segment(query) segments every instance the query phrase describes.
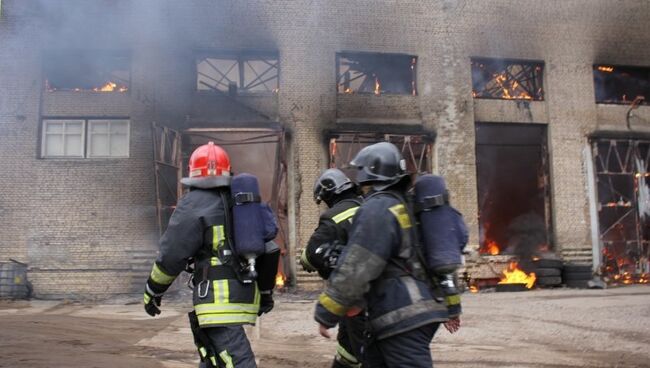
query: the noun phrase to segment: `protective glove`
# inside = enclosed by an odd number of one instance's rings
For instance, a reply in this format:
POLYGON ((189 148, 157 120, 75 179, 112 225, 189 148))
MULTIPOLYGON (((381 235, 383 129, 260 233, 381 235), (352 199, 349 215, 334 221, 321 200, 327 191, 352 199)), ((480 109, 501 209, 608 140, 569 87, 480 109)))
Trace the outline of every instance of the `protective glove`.
POLYGON ((144 308, 147 314, 153 317, 161 313, 159 308, 161 305, 162 294, 154 294, 147 286, 145 289, 143 303, 144 301, 144 308))
POLYGON ((272 295, 273 294, 272 290, 267 290, 269 291, 261 291, 260 294, 261 294, 259 311, 258 312, 258 316, 262 316, 261 315, 269 312, 273 309, 274 305, 274 301, 272 295))

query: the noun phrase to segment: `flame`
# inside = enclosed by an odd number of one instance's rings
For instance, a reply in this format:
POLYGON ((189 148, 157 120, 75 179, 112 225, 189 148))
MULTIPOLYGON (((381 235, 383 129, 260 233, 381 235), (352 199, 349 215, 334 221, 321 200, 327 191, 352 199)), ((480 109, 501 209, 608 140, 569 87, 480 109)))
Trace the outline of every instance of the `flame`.
POLYGON ((600 71, 610 73, 614 71, 614 67, 610 66, 599 66, 596 68, 600 71))
POLYGON ((380 83, 379 78, 375 76, 375 85, 374 94, 376 95, 380 95, 381 91, 381 87, 380 83))
POLYGON ((354 91, 353 92, 352 88, 348 87, 344 90, 344 93, 348 94, 352 94, 354 91))
POLYGON ((498 284, 511 284, 515 283, 520 284, 526 284, 526 287, 530 289, 534 284, 536 280, 535 273, 526 274, 525 272, 518 268, 518 262, 510 262, 508 268, 503 271, 504 276, 498 284))
POLYGON ((492 255, 497 255, 501 252, 500 251, 498 244, 495 241, 491 240, 489 240, 484 250, 484 252, 489 254, 492 255))
POLYGON ((282 273, 278 273, 276 276, 276 286, 277 288, 281 288, 284 287, 285 283, 285 277, 282 273))
POLYGON ((112 92, 114 91, 125 92, 129 89, 128 88, 124 86, 119 86, 115 83, 110 81, 101 87, 93 88, 93 91, 98 92, 112 92))
POLYGON ((472 285, 469 287, 469 291, 472 293, 478 293, 479 289, 476 285, 472 285))
POLYGON ((507 76, 505 71, 501 73, 493 75, 494 81, 497 85, 501 88, 502 98, 507 99, 519 99, 532 100, 533 98, 526 91, 522 89, 518 81, 516 80, 510 80, 507 76))

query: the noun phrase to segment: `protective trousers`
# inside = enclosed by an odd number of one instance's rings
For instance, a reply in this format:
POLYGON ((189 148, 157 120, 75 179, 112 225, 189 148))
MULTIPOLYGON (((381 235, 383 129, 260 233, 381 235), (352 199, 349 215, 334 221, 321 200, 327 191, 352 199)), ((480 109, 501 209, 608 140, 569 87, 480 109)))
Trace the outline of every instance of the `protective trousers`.
POLYGON ((356 368, 361 367, 361 355, 364 339, 364 333, 366 325, 366 319, 363 313, 353 317, 346 317, 340 320, 337 338, 338 342, 336 356, 331 368, 356 368))
POLYGON ((441 323, 432 323, 403 333, 378 340, 372 341, 366 348, 364 356, 363 368, 401 368, 405 367, 414 368, 433 368, 433 363, 430 348, 430 344, 436 331, 441 323))
MULTIPOLYGON (((206 334, 211 346, 215 353, 217 364, 219 368, 257 368, 254 355, 242 325, 238 326, 227 326, 206 328, 202 329, 206 334)), ((203 361, 198 368, 205 368, 209 367, 203 361)))

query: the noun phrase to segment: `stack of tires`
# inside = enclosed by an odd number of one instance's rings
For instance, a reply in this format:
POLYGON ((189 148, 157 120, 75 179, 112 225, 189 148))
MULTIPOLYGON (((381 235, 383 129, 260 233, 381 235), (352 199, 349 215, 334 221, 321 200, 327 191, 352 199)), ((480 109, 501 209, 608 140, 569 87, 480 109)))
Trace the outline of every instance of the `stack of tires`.
POLYGON ((567 287, 572 288, 589 288, 588 282, 593 278, 592 265, 583 265, 579 264, 565 263, 562 274, 563 282, 567 287))
POLYGON ((536 278, 535 286, 542 288, 547 288, 558 287, 562 285, 563 261, 559 259, 542 259, 533 260, 534 271, 536 278))

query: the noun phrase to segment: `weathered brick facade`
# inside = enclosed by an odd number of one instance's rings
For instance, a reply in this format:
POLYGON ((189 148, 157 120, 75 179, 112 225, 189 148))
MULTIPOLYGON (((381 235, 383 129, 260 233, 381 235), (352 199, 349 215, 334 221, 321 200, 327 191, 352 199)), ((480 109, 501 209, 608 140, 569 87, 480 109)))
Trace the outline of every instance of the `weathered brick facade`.
MULTIPOLYGON (((92 296, 129 292, 143 281, 131 263, 155 252, 157 237, 151 130, 151 122, 183 129, 194 125, 236 127, 260 118, 254 112, 236 106, 228 99, 197 94, 193 53, 197 50, 276 50, 280 61, 280 84, 278 96, 239 98, 241 102, 289 129, 289 234, 291 258, 304 245, 316 224, 320 209, 312 201, 311 188, 319 172, 328 165, 323 131, 344 123, 413 126, 437 131, 433 171, 446 176, 456 206, 464 213, 471 230, 470 246, 478 248, 477 205, 474 122, 518 122, 548 124, 555 246, 565 257, 584 257, 592 248, 586 165, 587 134, 599 129, 625 130, 626 107, 595 104, 592 65, 596 63, 650 66, 650 37, 647 32, 650 4, 643 0, 571 0, 535 2, 508 0, 375 1, 305 1, 123 0, 114 2, 65 0, 66 7, 33 0, 3 0, 0 29, 0 262, 12 258, 28 264, 37 297, 92 296), (54 49, 125 50, 131 53, 131 82, 129 93, 45 92, 41 75, 44 51, 54 49), (40 159, 41 119, 53 117, 121 117, 130 119, 130 156, 122 159, 40 159), (342 50, 408 54, 418 56, 417 78, 418 96, 336 95, 335 54, 342 50), (539 60, 545 63, 545 100, 527 104, 497 100, 473 100, 469 57, 488 57, 539 60)), ((650 108, 644 105, 637 113, 650 120, 650 108)))

